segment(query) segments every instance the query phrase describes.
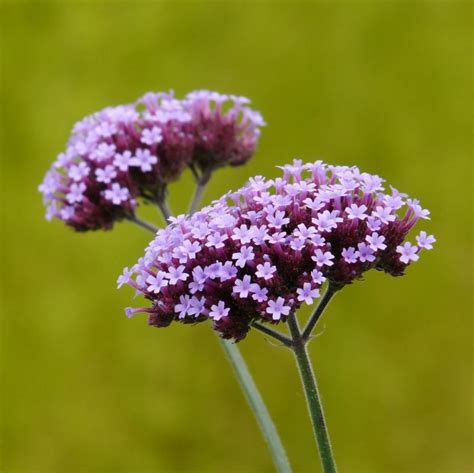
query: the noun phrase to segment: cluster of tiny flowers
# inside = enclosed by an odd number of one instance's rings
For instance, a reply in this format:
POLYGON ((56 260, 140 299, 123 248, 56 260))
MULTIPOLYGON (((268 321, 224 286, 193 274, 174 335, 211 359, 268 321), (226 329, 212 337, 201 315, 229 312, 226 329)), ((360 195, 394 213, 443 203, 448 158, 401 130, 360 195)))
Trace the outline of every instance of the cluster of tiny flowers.
POLYGON ((135 103, 106 108, 83 119, 75 125, 65 151, 59 155, 46 175, 39 189, 43 193, 47 219, 58 218, 79 231, 111 228, 114 222, 134 215, 138 197, 155 201, 162 198, 166 184, 178 178, 186 167, 193 164, 202 169, 208 169, 222 165, 243 163, 253 155, 263 121, 259 113, 241 105, 249 101, 242 97, 227 96, 207 91, 198 91, 190 94, 182 100, 175 99, 172 93, 147 93, 135 103), (231 107, 223 111, 223 102, 231 102, 231 107))
POLYGON ((431 249, 435 238, 422 231, 416 238, 416 244, 404 241, 409 231, 419 219, 429 219, 429 213, 414 200, 392 188, 386 193, 381 177, 358 171, 357 167, 331 166, 320 162, 304 164, 299 160, 283 167, 283 176, 270 181, 259 176, 251 179, 248 184, 236 192, 228 194, 194 215, 174 218, 168 227, 159 231, 146 250, 145 256, 130 270, 126 268, 118 281, 118 285, 128 284, 152 303, 150 307, 126 310, 128 317, 140 311, 148 313, 150 325, 162 327, 174 320, 188 324, 211 319, 214 328, 225 338, 239 340, 245 336, 251 323, 256 320, 273 323, 283 321, 302 304, 312 304, 320 295, 321 286, 325 280, 338 287, 351 283, 373 267, 395 276, 402 275, 409 264, 418 260, 420 250, 431 249))

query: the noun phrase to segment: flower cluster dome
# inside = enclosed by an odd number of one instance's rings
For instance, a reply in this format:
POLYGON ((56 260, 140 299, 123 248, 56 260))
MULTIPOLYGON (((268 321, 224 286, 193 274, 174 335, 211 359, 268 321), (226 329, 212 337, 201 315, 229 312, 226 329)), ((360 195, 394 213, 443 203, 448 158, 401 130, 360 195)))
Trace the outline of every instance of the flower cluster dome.
POLYGON ((135 103, 106 108, 83 119, 74 126, 66 150, 60 154, 46 175, 39 189, 43 193, 47 219, 57 217, 78 231, 112 228, 113 222, 134 216, 138 198, 156 202, 163 199, 166 184, 178 178, 187 166, 193 166, 207 173, 220 166, 241 164, 247 161, 255 151, 260 129, 264 124, 260 114, 247 106, 248 99, 209 91, 197 91, 187 95, 183 100, 176 99, 172 93, 147 93, 135 103))
POLYGON ((380 177, 362 172, 357 167, 331 166, 320 161, 304 164, 296 159, 291 165, 282 166, 283 176, 270 181, 260 176, 253 178, 240 190, 230 193, 193 215, 175 217, 167 228, 158 231, 143 257, 130 269, 126 268, 118 281, 118 285, 128 284, 150 301, 150 307, 125 309, 128 316, 141 312, 148 313, 150 325, 160 327, 168 325, 174 320, 189 324, 211 319, 214 328, 225 338, 237 340, 244 338, 253 321, 276 323, 283 321, 303 303, 310 304, 319 297, 321 285, 327 280, 337 288, 350 283, 372 268, 397 276, 402 275, 409 264, 418 260, 420 251, 432 248, 435 238, 422 231, 416 238, 416 244, 404 241, 408 233, 418 219, 429 219, 429 213, 418 202, 392 188, 387 192, 380 177))

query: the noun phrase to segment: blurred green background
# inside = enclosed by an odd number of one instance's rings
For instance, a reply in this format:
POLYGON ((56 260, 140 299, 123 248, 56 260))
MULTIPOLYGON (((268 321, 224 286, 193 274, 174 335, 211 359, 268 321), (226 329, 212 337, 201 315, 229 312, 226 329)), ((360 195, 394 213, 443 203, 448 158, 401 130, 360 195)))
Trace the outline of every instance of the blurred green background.
MULTIPOLYGON (((107 233, 75 234, 59 222, 45 223, 38 185, 51 162, 63 148, 74 121, 107 105, 129 102, 146 91, 174 89, 179 96, 197 87, 246 95, 267 119, 257 155, 246 167, 218 172, 205 195, 208 201, 256 174, 277 175, 274 166, 298 157, 308 160, 322 158, 336 164, 356 164, 419 199, 432 211, 432 221, 424 227, 438 238, 437 248, 411 267, 406 277, 395 279, 376 272, 338 295, 324 319, 325 332, 310 348, 318 375, 340 472, 389 473, 473 472, 472 443, 472 158, 472 3, 439 1, 283 3, 191 2, 68 2, 60 3, 7 1, 2 4, 2 158, 3 272, 1 472, 138 472, 209 472, 256 473, 273 471, 271 460, 253 419, 209 326, 175 326, 161 330, 148 328, 144 317, 127 320, 122 308, 132 303, 132 290, 115 290, 116 276, 141 255, 150 236, 124 223, 107 233)), ((297 473, 320 471, 292 353, 270 345, 258 334, 252 334, 240 346, 270 407, 297 473)), ((171 188, 173 208, 184 212, 193 186, 189 175, 171 188)))

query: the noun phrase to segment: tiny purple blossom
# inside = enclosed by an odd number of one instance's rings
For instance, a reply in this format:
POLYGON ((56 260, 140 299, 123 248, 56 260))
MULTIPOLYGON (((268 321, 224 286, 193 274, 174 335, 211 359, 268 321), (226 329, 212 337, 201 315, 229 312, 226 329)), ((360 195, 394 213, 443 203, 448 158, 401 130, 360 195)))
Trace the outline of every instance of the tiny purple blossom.
POLYGON ((125 313, 128 318, 130 318, 134 316, 134 315, 143 311, 143 309, 142 308, 138 308, 126 307, 125 309, 125 313))
MULTIPOLYGON (((187 295, 181 295, 179 299, 179 303, 175 305, 174 309, 175 313, 177 313, 180 319, 186 317, 190 308, 190 297, 187 295)), ((193 314, 188 314, 191 315, 193 314)))
POLYGON ((429 210, 425 209, 424 209, 419 205, 419 201, 416 199, 408 199, 407 201, 407 205, 411 208, 414 214, 417 219, 421 218, 424 219, 430 219, 429 214, 430 216, 430 214, 429 210))
POLYGON ((399 258, 402 263, 407 264, 411 261, 416 262, 419 258, 418 251, 418 247, 409 242, 405 242, 404 244, 397 246, 396 251, 400 254, 400 258, 399 258))
POLYGON ((228 238, 226 234, 214 233, 208 236, 207 235, 207 240, 205 245, 206 247, 219 249, 224 247, 226 243, 224 243, 227 239, 228 238))
POLYGON ((117 287, 118 289, 122 287, 124 284, 128 284, 130 281, 133 271, 129 270, 129 268, 127 267, 125 267, 122 273, 117 280, 117 287))
POLYGON ((268 300, 268 289, 266 288, 262 288, 260 285, 256 284, 252 284, 251 290, 252 294, 252 299, 260 303, 265 301, 268 300))
POLYGON ((141 138, 141 142, 151 146, 159 143, 162 142, 163 138, 162 132, 160 128, 156 127, 154 127, 150 129, 145 129, 142 131, 141 138))
POLYGON ((317 231, 316 230, 313 226, 308 227, 304 224, 302 223, 298 225, 296 230, 294 231, 294 235, 301 238, 305 239, 307 238, 311 239, 312 238, 316 235, 317 231))
POLYGON ((59 213, 62 220, 66 221, 73 217, 74 213, 75 215, 75 210, 73 206, 66 206, 61 209, 59 213))
POLYGON ((236 267, 233 265, 231 261, 227 261, 221 266, 220 271, 220 280, 223 282, 229 280, 233 278, 237 275, 238 271, 236 267))
POLYGON ((83 199, 83 195, 86 189, 86 185, 82 182, 78 184, 75 183, 71 185, 69 193, 66 195, 67 201, 71 204, 77 203, 82 201, 83 199))
POLYGON ((195 281, 193 281, 189 283, 189 289, 191 294, 194 294, 203 290, 204 289, 204 285, 203 283, 199 283, 195 281))
POLYGON ((271 315, 273 320, 280 320, 282 315, 289 315, 291 307, 285 305, 285 299, 281 297, 277 297, 276 301, 270 300, 268 302, 268 307, 266 308, 266 312, 271 315))
POLYGON ((131 161, 131 165, 140 168, 142 172, 148 172, 152 170, 152 166, 158 162, 158 158, 150 153, 149 149, 137 149, 135 155, 131 161))
POLYGON ((193 242, 188 241, 190 240, 185 240, 181 248, 183 252, 183 253, 188 257, 186 258, 191 260, 195 258, 197 253, 201 250, 201 246, 197 241, 193 242))
POLYGON ((292 239, 290 243, 290 247, 295 251, 297 251, 299 252, 303 250, 306 244, 306 243, 305 239, 301 238, 296 238, 298 239, 292 239))
POLYGON ((363 242, 359 243, 358 244, 358 250, 357 252, 359 261, 364 262, 371 262, 375 261, 376 258, 374 254, 374 251, 370 246, 363 242))
POLYGON ((116 146, 112 144, 104 143, 99 144, 97 148, 92 151, 90 155, 91 160, 99 162, 112 158, 114 155, 116 150, 116 146))
POLYGON ((352 264, 357 262, 358 260, 358 252, 353 247, 343 248, 341 255, 346 263, 352 264))
POLYGON ((233 234, 231 238, 234 240, 238 241, 243 244, 247 244, 251 242, 252 236, 247 225, 242 225, 239 227, 234 229, 233 234))
POLYGON ((397 217, 392 213, 393 209, 389 207, 377 206, 375 211, 371 214, 374 216, 378 218, 382 223, 387 224, 394 221, 397 217))
POLYGON ((369 244, 370 248, 374 251, 383 250, 387 248, 387 244, 384 244, 385 238, 383 235, 379 235, 376 231, 370 235, 366 235, 366 240, 369 244))
POLYGON ((367 219, 367 226, 372 232, 379 231, 382 227, 382 223, 377 217, 370 215, 367 219))
POLYGON ((270 234, 268 239, 269 243, 274 244, 284 243, 286 240, 287 234, 284 232, 277 232, 272 234, 270 234))
POLYGON ((185 271, 185 266, 181 264, 178 268, 170 267, 168 269, 169 273, 165 275, 169 280, 169 285, 175 285, 180 281, 185 281, 187 280, 189 276, 185 271))
POLYGON ((314 299, 319 297, 320 293, 318 289, 317 288, 313 288, 311 284, 309 283, 304 283, 302 288, 298 288, 297 291, 298 296, 297 299, 302 302, 304 302, 309 305, 311 305, 312 304, 314 299))
POLYGON ((423 248, 427 250, 431 250, 433 247, 433 243, 437 242, 436 241, 435 237, 432 235, 428 235, 425 231, 421 231, 417 237, 416 236, 417 243, 419 248, 423 248))
POLYGON ((264 225, 260 226, 252 226, 251 232, 252 234, 252 240, 255 244, 260 245, 265 243, 269 238, 267 227, 264 225))
POLYGON ((98 182, 101 182, 107 184, 111 182, 117 175, 117 173, 114 167, 115 166, 107 165, 105 168, 101 169, 100 168, 96 169, 95 174, 98 182))
POLYGON ((397 194, 392 194, 394 195, 388 195, 384 196, 384 204, 390 207, 394 210, 396 210, 400 209, 403 205, 403 200, 401 196, 397 194))
POLYGON ((131 165, 132 157, 132 155, 130 151, 127 150, 122 153, 117 153, 115 156, 113 163, 120 171, 126 172, 131 165))
POLYGON ((168 280, 164 278, 166 276, 164 272, 158 272, 155 276, 149 275, 146 281, 148 285, 147 290, 156 294, 160 293, 160 292, 162 288, 167 286, 168 284, 168 280))
POLYGON ((218 262, 217 262, 210 265, 205 268, 205 272, 209 278, 210 279, 215 279, 220 277, 221 273, 222 263, 218 262))
POLYGON ((364 213, 367 211, 367 207, 363 204, 359 206, 356 204, 352 204, 348 207, 346 207, 345 212, 348 214, 348 218, 352 220, 352 219, 356 219, 363 220, 367 218, 367 215, 364 213))
POLYGON ((273 278, 273 273, 275 273, 277 269, 271 263, 267 262, 263 263, 265 264, 258 264, 257 267, 256 276, 265 280, 268 280, 273 278))
POLYGON ((327 251, 323 252, 321 249, 317 248, 314 255, 310 258, 314 261, 315 261, 318 267, 327 266, 331 266, 335 263, 332 260, 334 259, 334 255, 331 252, 327 251))
POLYGON ((230 309, 226 307, 223 301, 219 301, 217 305, 212 305, 209 313, 209 317, 217 321, 221 319, 222 317, 226 317, 229 313, 230 309))
POLYGON ((314 283, 319 285, 323 284, 326 279, 321 271, 320 271, 316 269, 311 272, 311 276, 312 280, 314 283))
POLYGON ((242 246, 239 252, 236 252, 232 254, 232 259, 236 260, 236 266, 243 268, 246 264, 248 262, 253 260, 255 256, 254 252, 252 247, 242 246))
POLYGON ((122 187, 117 183, 113 183, 111 189, 107 189, 104 194, 105 198, 113 203, 113 204, 118 205, 127 200, 129 196, 129 191, 126 187, 122 187))
POLYGON ((80 181, 89 175, 90 169, 85 162, 80 162, 78 165, 74 165, 70 167, 68 174, 69 177, 74 181, 80 181))
POLYGON ((189 304, 188 313, 189 315, 193 315, 196 317, 200 315, 204 315, 206 311, 205 306, 205 297, 201 297, 199 298, 195 296, 193 296, 190 300, 189 304))
POLYGON ((203 284, 207 279, 208 277, 205 271, 202 267, 198 266, 197 266, 192 270, 193 281, 199 284, 203 284))
POLYGON ((324 237, 323 237, 318 233, 317 233, 310 238, 311 243, 316 247, 320 247, 323 246, 326 241, 324 237))
POLYGON ((312 222, 317 225, 319 232, 328 232, 336 228, 338 223, 342 222, 342 218, 338 217, 339 211, 330 211, 326 210, 312 218, 312 222))
POLYGON ((242 280, 238 279, 235 281, 235 285, 233 291, 234 293, 239 295, 240 298, 244 298, 248 297, 252 285, 250 276, 249 275, 245 275, 242 280))
POLYGON ((276 211, 272 216, 271 214, 267 216, 268 226, 271 228, 279 229, 283 226, 289 223, 289 218, 285 217, 285 212, 283 211, 276 211))

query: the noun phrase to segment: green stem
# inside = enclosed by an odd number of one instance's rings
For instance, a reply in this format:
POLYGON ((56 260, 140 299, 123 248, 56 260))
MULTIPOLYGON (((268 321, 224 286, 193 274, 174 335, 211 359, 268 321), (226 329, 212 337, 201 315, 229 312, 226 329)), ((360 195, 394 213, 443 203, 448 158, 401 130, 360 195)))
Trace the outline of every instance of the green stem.
POLYGON ((288 322, 293 342, 292 347, 297 363, 306 398, 308 410, 310 415, 324 473, 337 473, 336 466, 331 447, 320 396, 318 389, 316 380, 307 351, 306 342, 302 336, 295 315, 291 314, 288 319, 288 322))
POLYGON ((271 337, 277 341, 283 344, 284 346, 291 347, 293 341, 285 335, 280 332, 274 330, 258 322, 252 322, 251 325, 254 329, 258 330, 266 335, 271 337))
POLYGON ((170 223, 169 222, 169 219, 172 215, 172 213, 170 209, 166 200, 161 201, 157 202, 157 204, 165 220, 166 224, 170 223))
POLYGON ((291 473, 291 469, 283 446, 280 438, 266 406, 243 358, 238 347, 230 342, 219 337, 220 343, 228 358, 228 359, 234 370, 237 378, 248 402, 254 414, 271 452, 276 469, 279 473, 291 473))
POLYGON ((130 217, 128 217, 128 220, 144 229, 153 233, 155 235, 158 229, 158 228, 151 224, 141 219, 134 215, 130 217))
POLYGON ((190 205, 189 213, 192 214, 197 210, 201 201, 207 184, 212 174, 212 170, 210 169, 205 171, 196 179, 197 183, 194 195, 190 205))
POLYGON ((319 320, 323 313, 326 307, 332 298, 339 288, 331 283, 330 282, 327 289, 319 303, 310 318, 306 326, 303 331, 302 336, 303 340, 306 341, 310 338, 313 329, 319 320))

